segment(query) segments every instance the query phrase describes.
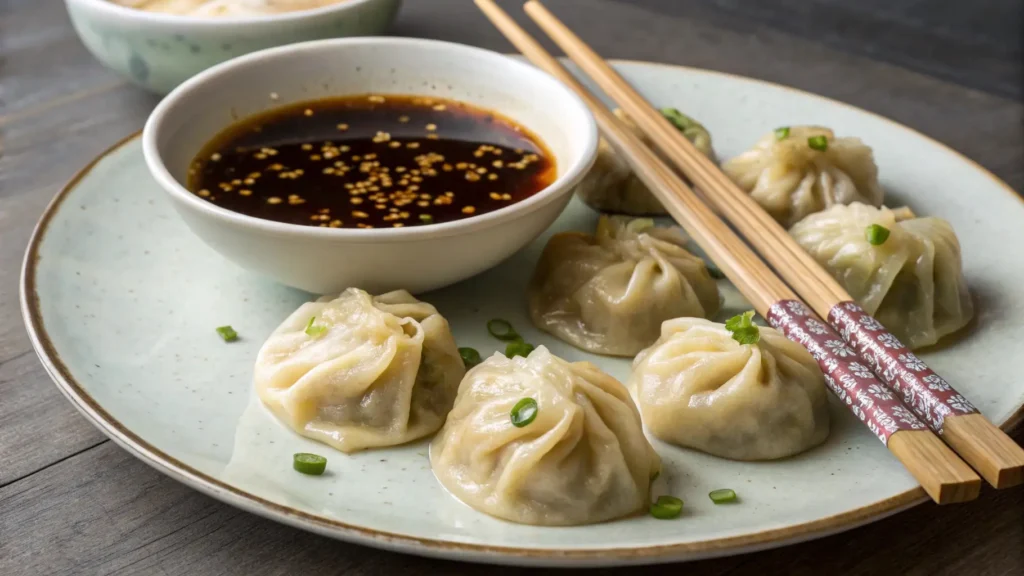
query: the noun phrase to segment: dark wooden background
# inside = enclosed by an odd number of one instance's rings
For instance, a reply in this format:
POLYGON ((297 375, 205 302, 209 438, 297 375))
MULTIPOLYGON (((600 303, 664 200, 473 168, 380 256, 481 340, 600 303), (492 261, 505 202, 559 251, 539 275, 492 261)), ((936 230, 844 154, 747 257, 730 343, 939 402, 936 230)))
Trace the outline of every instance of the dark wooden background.
MULTIPOLYGON (((48 574, 360 574, 427 573, 512 574, 520 570, 424 559, 353 546, 285 527, 218 503, 159 474, 115 446, 76 413, 44 373, 25 336, 17 296, 21 259, 33 224, 52 195, 86 162, 122 137, 139 129, 157 99, 130 87, 94 61, 76 39, 59 0, 0 0, 0 574, 14 576, 48 574)), ((947 143, 981 163, 1019 191, 1024 189, 1022 0, 548 0, 551 8, 606 56, 676 63, 726 71, 796 86, 881 113, 947 143)), ((941 509, 929 504, 877 523, 818 541, 745 556, 645 569, 649 574, 738 575, 1024 574, 1024 488, 998 492, 987 490, 976 504, 941 509)), ((510 52, 510 48, 466 0, 407 0, 393 33, 447 39, 510 52)), ((523 22, 515 1, 502 3, 523 22)), ((632 569, 599 571, 605 574, 637 573, 632 569)))

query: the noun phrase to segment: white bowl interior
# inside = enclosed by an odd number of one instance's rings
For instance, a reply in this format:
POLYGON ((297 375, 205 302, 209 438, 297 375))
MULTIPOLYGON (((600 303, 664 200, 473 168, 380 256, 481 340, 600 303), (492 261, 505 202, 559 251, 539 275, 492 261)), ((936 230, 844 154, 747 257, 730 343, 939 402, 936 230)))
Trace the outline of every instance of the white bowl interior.
POLYGON ((168 171, 180 183, 184 183, 188 166, 202 146, 229 125, 251 115, 283 105, 333 96, 364 93, 425 95, 454 99, 498 112, 512 119, 536 134, 554 155, 559 179, 575 165, 588 160, 589 132, 593 130, 591 116, 567 89, 544 73, 528 65, 497 53, 446 42, 384 38, 360 38, 313 42, 255 53, 229 62, 202 73, 172 92, 169 103, 146 128, 155 133, 157 150, 168 171))

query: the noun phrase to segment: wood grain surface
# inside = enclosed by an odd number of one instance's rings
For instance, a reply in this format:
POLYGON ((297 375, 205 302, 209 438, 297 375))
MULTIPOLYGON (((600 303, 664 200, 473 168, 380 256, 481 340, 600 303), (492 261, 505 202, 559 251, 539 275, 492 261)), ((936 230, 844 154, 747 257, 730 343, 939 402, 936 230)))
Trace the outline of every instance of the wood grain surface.
MULTIPOLYGON (((521 572, 514 569, 429 560, 345 544, 282 526, 216 502, 163 476, 118 448, 77 414, 45 374, 25 336, 17 295, 21 260, 34 223, 51 197, 83 164, 121 138, 139 129, 157 99, 128 85, 93 60, 78 41, 58 0, 0 0, 0 574, 15 576, 47 574, 332 574, 455 573, 501 575, 521 572)), ((982 164, 1019 191, 1024 188, 1024 107, 1018 101, 1022 84, 1020 0, 899 0, 636 0, 548 0, 549 7, 607 57, 649 60, 715 69, 787 84, 844 101, 890 117, 944 142, 982 164)), ((1024 489, 986 492, 970 506, 939 508, 929 504, 845 534, 772 551, 646 570, 649 574, 738 575, 1024 574, 1024 489)), ((512 50, 466 0, 406 0, 393 34, 451 40, 504 51, 512 50)), ((524 24, 528 22, 512 1, 502 3, 524 24)), ((603 574, 635 574, 634 570, 599 570, 603 574)))

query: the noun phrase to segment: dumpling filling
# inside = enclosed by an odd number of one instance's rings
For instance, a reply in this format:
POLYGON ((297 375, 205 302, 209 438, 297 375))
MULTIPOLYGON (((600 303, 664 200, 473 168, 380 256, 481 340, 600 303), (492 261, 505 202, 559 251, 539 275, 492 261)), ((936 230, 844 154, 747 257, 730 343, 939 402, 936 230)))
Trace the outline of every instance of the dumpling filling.
POLYGON ((635 396, 646 426, 655 437, 670 443, 699 450, 717 456, 738 460, 768 460, 789 457, 822 443, 829 435, 830 421, 824 377, 808 351, 771 328, 759 327, 757 343, 741 344, 724 325, 697 318, 679 318, 664 323, 660 340, 636 357, 629 385, 635 396))
POLYGON ((268 339, 258 354, 254 375, 257 393, 266 406, 298 433, 346 452, 400 444, 432 434, 442 426, 465 370, 447 322, 432 305, 419 301, 403 290, 374 297, 359 289, 349 289, 336 298, 325 298, 302 305, 268 339))
POLYGON ((711 317, 719 310, 720 298, 716 282, 710 275, 704 262, 683 248, 687 240, 679 228, 656 228, 652 220, 602 216, 594 235, 572 232, 557 234, 550 239, 538 263, 528 289, 529 307, 532 321, 538 327, 586 351, 619 356, 632 356, 657 340, 662 321, 682 316, 711 317))
POLYGON ((527 357, 508 358, 498 353, 469 371, 460 386, 457 400, 443 428, 431 443, 430 458, 434 474, 449 492, 470 506, 489 515, 519 523, 550 526, 598 523, 639 512, 648 508, 650 481, 660 470, 660 459, 644 436, 639 415, 624 386, 588 362, 568 363, 540 346, 527 357))

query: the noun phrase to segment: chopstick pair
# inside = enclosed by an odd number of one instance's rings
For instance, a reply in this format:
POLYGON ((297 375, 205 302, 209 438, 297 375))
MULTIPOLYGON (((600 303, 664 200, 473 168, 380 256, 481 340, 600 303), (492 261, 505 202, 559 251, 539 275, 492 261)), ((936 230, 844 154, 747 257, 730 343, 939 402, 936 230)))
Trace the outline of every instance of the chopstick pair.
MULTIPOLYGON (((477 4, 510 41, 533 62, 578 92, 594 113, 605 136, 633 167, 637 174, 762 314, 789 337, 808 348, 827 374, 829 386, 879 437, 916 478, 935 501, 945 503, 970 500, 977 496, 981 484, 976 474, 931 433, 919 419, 890 394, 876 392, 885 388, 842 342, 842 338, 809 311, 795 295, 666 165, 634 136, 620 125, 616 118, 505 13, 490 0, 477 0, 477 4)), ((554 18, 535 1, 526 5, 528 14, 549 27, 554 18)), ((567 41, 562 33, 554 39, 567 41)))
POLYGON ((961 395, 859 307, 841 285, 825 270, 766 212, 702 154, 615 71, 539 2, 529 1, 524 9, 538 24, 608 95, 612 97, 663 152, 704 194, 705 198, 743 233, 746 238, 819 315, 825 318, 870 365, 874 372, 921 418, 994 487, 1005 488, 1024 482, 1024 450, 982 415, 961 395))
POLYGON ((591 49, 539 2, 529 1, 524 9, 552 39, 607 93, 615 100, 675 165, 704 193, 704 197, 742 232, 747 239, 817 313, 828 321, 894 392, 951 447, 997 489, 1024 483, 1024 449, 977 411, 975 407, 856 304, 846 290, 791 237, 783 227, 702 154, 634 89, 591 49))

